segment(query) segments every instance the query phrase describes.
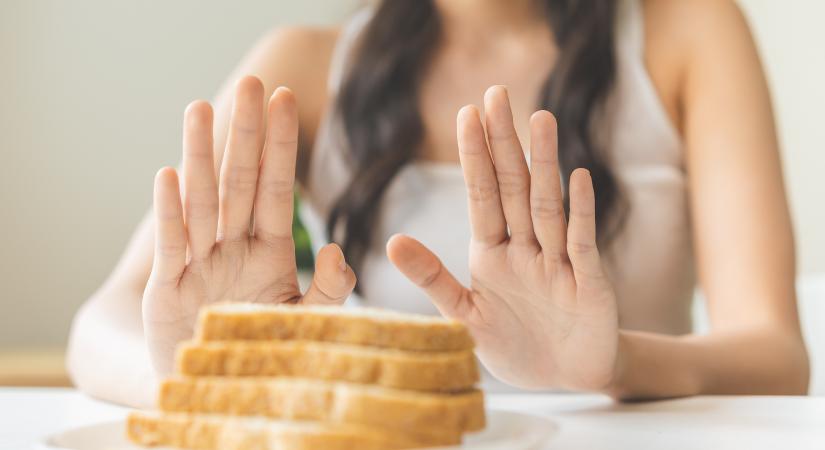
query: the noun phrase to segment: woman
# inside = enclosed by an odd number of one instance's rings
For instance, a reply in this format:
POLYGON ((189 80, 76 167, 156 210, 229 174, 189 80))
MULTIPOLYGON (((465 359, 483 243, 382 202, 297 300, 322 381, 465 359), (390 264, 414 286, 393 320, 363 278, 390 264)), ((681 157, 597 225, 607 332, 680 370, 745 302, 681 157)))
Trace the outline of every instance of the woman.
POLYGON ((367 304, 416 311, 427 311, 419 285, 442 314, 466 322, 478 342, 478 355, 496 377, 519 388, 562 388, 603 392, 620 399, 672 397, 696 394, 805 393, 809 369, 794 302, 794 251, 768 92, 759 61, 743 16, 731 1, 624 0, 524 1, 386 0, 342 28, 280 30, 259 42, 238 70, 234 101, 219 95, 214 116, 208 103, 195 101, 185 112, 182 181, 173 169, 160 170, 155 182, 155 217, 141 225, 122 260, 104 286, 87 302, 75 318, 68 362, 76 383, 90 394, 124 403, 147 403, 155 377, 170 372, 174 344, 190 335, 198 305, 223 299, 342 304, 359 276, 358 295, 367 304), (297 284, 290 224, 295 170, 305 204, 302 213, 316 244, 329 238, 342 244, 319 248, 312 286, 302 295, 297 284), (689 305, 696 277, 708 300, 712 333, 690 335, 689 305), (468 105, 458 112, 458 152, 455 151, 453 116, 489 86, 484 97, 484 119, 477 108, 468 105), (433 251, 399 231, 420 238, 433 251), (529 149, 531 174, 522 149, 529 149))

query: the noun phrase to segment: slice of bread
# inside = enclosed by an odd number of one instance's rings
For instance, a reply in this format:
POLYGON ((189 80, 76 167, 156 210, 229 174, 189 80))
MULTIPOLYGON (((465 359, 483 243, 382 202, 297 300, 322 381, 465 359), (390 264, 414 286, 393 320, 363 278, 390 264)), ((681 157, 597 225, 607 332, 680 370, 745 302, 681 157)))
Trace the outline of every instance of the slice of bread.
POLYGON ((357 424, 434 437, 433 441, 439 441, 438 434, 482 430, 485 425, 483 392, 475 389, 455 394, 435 394, 348 383, 295 378, 219 377, 174 377, 163 382, 160 387, 158 405, 161 411, 252 416, 265 416, 277 419, 310 420, 337 423, 357 424))
POLYGON ((395 388, 439 392, 453 392, 470 389, 479 379, 478 369, 473 352, 469 350, 433 353, 400 351, 348 345, 301 341, 218 341, 214 342, 184 342, 179 346, 176 360, 179 374, 191 376, 285 376, 353 382, 395 388))
POLYGON ((452 351, 473 349, 473 341, 467 329, 460 323, 436 317, 401 313, 369 308, 344 308, 340 307, 222 303, 201 309, 195 340, 207 341, 250 340, 299 340, 320 341, 418 351, 452 351))
POLYGON ((402 433, 355 425, 325 424, 318 422, 283 422, 257 418, 248 418, 214 415, 156 414, 140 412, 132 412, 127 419, 127 437, 134 443, 145 446, 166 446, 202 450, 348 450, 352 449, 373 450, 405 449, 435 445, 454 445, 460 443, 460 434, 450 435, 448 441, 437 443, 421 442, 402 433))

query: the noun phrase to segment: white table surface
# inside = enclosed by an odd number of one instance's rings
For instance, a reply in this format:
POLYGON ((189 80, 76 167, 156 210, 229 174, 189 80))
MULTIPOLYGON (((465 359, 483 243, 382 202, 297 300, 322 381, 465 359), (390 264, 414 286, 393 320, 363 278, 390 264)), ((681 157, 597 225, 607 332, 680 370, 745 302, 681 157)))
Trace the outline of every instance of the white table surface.
MULTIPOLYGON (((617 404, 604 397, 588 395, 534 395, 487 395, 488 405, 493 408, 515 410, 548 416, 560 426, 560 433, 546 445, 545 449, 665 449, 669 450, 688 449, 773 449, 790 450, 825 449, 825 397, 704 397, 634 404, 617 404)), ((124 417, 128 409, 93 400, 71 389, 13 388, 0 388, 0 449, 26 449, 53 433, 73 427, 104 421, 116 420, 124 417)))

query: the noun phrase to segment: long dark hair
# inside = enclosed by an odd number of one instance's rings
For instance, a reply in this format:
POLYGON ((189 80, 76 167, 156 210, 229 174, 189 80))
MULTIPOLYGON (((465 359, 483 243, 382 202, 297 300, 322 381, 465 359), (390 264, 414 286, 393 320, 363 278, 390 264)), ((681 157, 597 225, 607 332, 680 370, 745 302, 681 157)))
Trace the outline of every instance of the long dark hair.
MULTIPOLYGON (((432 0, 383 0, 360 38, 339 91, 335 112, 341 118, 354 173, 351 182, 333 206, 327 225, 329 238, 340 243, 348 261, 357 273, 369 248, 382 194, 401 169, 416 158, 423 135, 423 124, 418 107, 419 81, 440 38, 440 20, 432 0)), ((606 220, 621 215, 618 184, 594 135, 594 129, 614 81, 616 69, 613 32, 616 9, 615 0, 535 0, 542 5, 559 50, 558 58, 539 95, 538 106, 553 112, 558 119, 560 162, 565 186, 573 169, 583 167, 590 170, 596 193, 596 212, 600 243, 608 241, 620 220, 606 220)))

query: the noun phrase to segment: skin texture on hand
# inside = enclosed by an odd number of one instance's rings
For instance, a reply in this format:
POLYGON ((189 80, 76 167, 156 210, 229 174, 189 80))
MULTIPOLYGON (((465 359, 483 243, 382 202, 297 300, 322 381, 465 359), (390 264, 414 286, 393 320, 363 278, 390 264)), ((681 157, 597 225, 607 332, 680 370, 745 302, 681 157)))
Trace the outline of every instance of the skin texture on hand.
POLYGON ((564 212, 557 154, 556 120, 549 112, 539 111, 530 118, 532 175, 515 131, 506 89, 495 85, 485 95, 486 133, 477 108, 470 106, 462 108, 457 118, 459 154, 467 188, 472 235, 469 259, 472 282, 469 288, 461 286, 433 253, 413 238, 397 234, 387 244, 388 258, 411 280, 425 291, 444 316, 466 323, 477 342, 477 354, 488 369, 505 382, 524 388, 563 388, 579 390, 605 390, 616 375, 618 344, 618 320, 615 294, 602 268, 596 243, 595 204, 592 182, 587 170, 577 169, 570 178, 570 205, 569 224, 564 212))
POLYGON ((183 160, 182 181, 173 168, 160 169, 155 180, 154 203, 156 234, 153 266, 143 297, 144 330, 152 363, 160 376, 171 372, 174 350, 178 342, 191 337, 197 313, 201 306, 218 301, 235 301, 275 303, 341 304, 352 291, 356 279, 336 244, 323 247, 317 256, 315 276, 305 295, 299 289, 292 232, 293 196, 298 135, 298 116, 293 93, 284 87, 275 90, 264 113, 263 85, 256 77, 246 77, 237 84, 226 147, 216 178, 213 153, 213 113, 208 103, 200 101, 189 104, 184 119, 183 160))

